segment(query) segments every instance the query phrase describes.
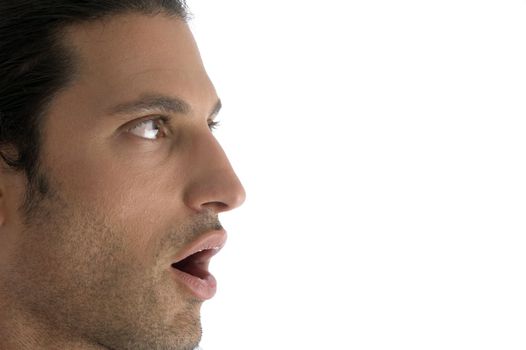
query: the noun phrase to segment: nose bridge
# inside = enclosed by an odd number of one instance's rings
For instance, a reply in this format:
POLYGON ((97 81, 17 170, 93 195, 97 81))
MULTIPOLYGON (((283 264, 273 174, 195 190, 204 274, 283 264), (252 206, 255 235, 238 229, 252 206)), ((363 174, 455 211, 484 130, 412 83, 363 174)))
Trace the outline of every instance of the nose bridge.
POLYGON ((241 205, 245 199, 245 191, 228 158, 223 149, 217 140, 209 131, 198 135, 195 139, 190 150, 189 160, 190 158, 188 174, 190 178, 185 193, 185 201, 187 205, 195 210, 200 211, 205 208, 214 210, 218 212, 230 210, 241 205))

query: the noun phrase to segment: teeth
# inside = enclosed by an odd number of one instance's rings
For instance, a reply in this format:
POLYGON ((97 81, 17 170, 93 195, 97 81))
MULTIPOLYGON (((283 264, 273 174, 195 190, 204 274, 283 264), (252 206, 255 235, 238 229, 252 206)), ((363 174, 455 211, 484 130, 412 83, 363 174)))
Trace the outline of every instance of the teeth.
POLYGON ((215 247, 204 248, 197 251, 196 251, 188 256, 172 264, 173 268, 174 267, 176 266, 173 266, 188 258, 192 255, 199 253, 205 250, 216 250, 216 251, 221 249, 221 246, 213 246, 215 247))
POLYGON ((219 247, 217 246, 215 247, 208 248, 204 248, 202 249, 197 251, 196 253, 203 252, 201 251, 208 250, 219 250, 219 247))

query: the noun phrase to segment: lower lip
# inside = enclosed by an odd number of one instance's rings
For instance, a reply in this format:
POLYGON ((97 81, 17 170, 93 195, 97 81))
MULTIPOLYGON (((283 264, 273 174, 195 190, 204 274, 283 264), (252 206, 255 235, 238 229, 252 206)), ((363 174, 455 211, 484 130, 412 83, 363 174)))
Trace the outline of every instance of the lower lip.
POLYGON ((206 300, 211 299, 215 295, 217 286, 217 282, 213 275, 209 274, 203 279, 189 274, 174 268, 171 268, 173 274, 175 279, 179 282, 184 285, 198 298, 202 300, 206 300))

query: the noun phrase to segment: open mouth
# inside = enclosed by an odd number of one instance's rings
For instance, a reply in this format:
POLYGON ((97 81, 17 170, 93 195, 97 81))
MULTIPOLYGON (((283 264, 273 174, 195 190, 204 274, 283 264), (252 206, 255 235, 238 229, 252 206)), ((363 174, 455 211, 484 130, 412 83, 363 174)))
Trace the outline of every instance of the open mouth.
POLYGON ((211 259, 224 245, 226 241, 226 233, 223 229, 207 233, 181 250, 171 265, 171 270, 177 283, 185 286, 193 294, 200 299, 204 300, 212 298, 216 291, 217 282, 214 277, 208 270, 209 264, 211 259))
POLYGON ((180 271, 190 275, 194 276, 203 280, 210 276, 208 269, 209 264, 210 260, 219 250, 219 248, 211 248, 202 250, 191 255, 178 262, 172 264, 172 267, 180 271))

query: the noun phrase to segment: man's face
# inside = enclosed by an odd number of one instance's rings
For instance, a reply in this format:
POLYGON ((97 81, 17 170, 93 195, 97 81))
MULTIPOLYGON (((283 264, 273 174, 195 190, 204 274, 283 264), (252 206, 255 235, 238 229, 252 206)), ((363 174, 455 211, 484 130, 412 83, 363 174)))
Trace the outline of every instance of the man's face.
POLYGON ((101 345, 114 349, 191 349, 198 344, 201 333, 199 314, 202 301, 213 294, 213 290, 198 287, 192 288, 174 276, 173 262, 182 257, 186 248, 205 236, 215 237, 216 245, 223 239, 216 214, 239 206, 244 200, 244 190, 209 128, 217 108, 218 97, 204 69, 191 32, 183 21, 162 15, 151 16, 128 14, 70 28, 64 37, 77 53, 78 72, 73 82, 54 98, 42 131, 41 173, 49 182, 50 194, 34 203, 28 217, 24 217, 15 210, 22 202, 26 186, 4 186, 3 203, 5 220, 0 232, 1 245, 0 298, 13 317, 12 327, 31 324, 50 336, 39 340, 52 348, 66 343, 70 346, 101 345), (169 99, 174 98, 187 102, 185 107, 169 99), (146 108, 152 101, 165 107, 146 108))

